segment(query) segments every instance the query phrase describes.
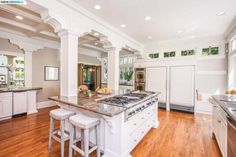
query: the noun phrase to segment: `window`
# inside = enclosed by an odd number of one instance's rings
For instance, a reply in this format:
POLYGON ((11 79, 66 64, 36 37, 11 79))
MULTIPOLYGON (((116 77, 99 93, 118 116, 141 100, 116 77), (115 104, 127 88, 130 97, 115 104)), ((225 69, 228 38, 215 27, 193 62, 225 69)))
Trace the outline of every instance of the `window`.
POLYGON ((149 58, 153 59, 158 58, 159 58, 159 53, 151 53, 153 54, 149 54, 149 58))
POLYGON ((203 48, 202 51, 202 55, 205 56, 214 55, 218 55, 219 53, 219 47, 210 47, 208 48, 203 48))
POLYGON ((195 55, 195 50, 191 49, 193 50, 185 50, 181 51, 181 56, 188 56, 195 55))
POLYGON ((25 78, 24 73, 24 58, 22 57, 16 57, 13 59, 13 63, 15 68, 13 75, 14 82, 23 81, 24 83, 24 76, 25 78))
POLYGON ((175 57, 176 56, 176 52, 174 51, 170 51, 172 52, 164 52, 164 58, 171 57, 175 57))
POLYGON ((103 58, 101 59, 102 71, 102 83, 107 83, 108 77, 108 59, 107 58, 103 58))
POLYGON ((231 41, 232 47, 232 51, 236 50, 236 38, 231 41))
POLYGON ((131 85, 133 84, 133 80, 134 66, 133 67, 134 61, 134 57, 130 56, 132 57, 121 57, 120 60, 120 84, 126 84, 131 85))

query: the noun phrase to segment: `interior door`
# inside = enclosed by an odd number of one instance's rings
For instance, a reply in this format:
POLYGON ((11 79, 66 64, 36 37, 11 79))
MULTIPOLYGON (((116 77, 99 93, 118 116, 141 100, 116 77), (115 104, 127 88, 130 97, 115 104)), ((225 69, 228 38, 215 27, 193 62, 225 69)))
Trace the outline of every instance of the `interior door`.
POLYGON ((166 96, 167 88, 167 67, 163 66, 164 67, 147 68, 146 73, 146 90, 149 91, 161 92, 161 94, 159 96, 159 103, 161 104, 165 104, 166 106, 166 100, 167 94, 166 96))
POLYGON ((170 105, 176 105, 183 106, 192 107, 194 106, 195 94, 194 96, 195 90, 195 67, 193 66, 172 66, 174 67, 170 67, 170 105))

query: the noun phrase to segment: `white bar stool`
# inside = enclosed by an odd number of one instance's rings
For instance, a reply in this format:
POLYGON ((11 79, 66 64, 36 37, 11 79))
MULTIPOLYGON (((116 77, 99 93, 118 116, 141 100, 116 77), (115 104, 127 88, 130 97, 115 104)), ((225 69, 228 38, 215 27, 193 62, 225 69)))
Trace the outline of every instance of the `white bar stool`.
POLYGON ((96 118, 89 117, 82 114, 79 114, 72 116, 69 118, 70 126, 70 136, 69 153, 69 157, 72 157, 73 150, 79 153, 83 156, 85 157, 89 157, 89 154, 95 150, 97 149, 96 154, 97 152, 97 157, 100 157, 100 137, 99 130, 100 120, 96 118), (89 149, 89 129, 93 127, 95 127, 96 137, 96 145, 89 149), (76 135, 75 134, 76 128, 80 128, 81 130, 81 137, 80 139, 76 139, 76 135), (76 143, 81 140, 81 149, 78 147, 77 147, 76 143))
POLYGON ((69 140, 69 131, 68 133, 65 129, 65 120, 69 118, 71 116, 75 114, 74 112, 70 111, 61 108, 59 109, 51 110, 50 113, 50 128, 49 143, 49 147, 48 145, 49 152, 51 151, 52 143, 52 139, 56 140, 57 141, 61 144, 61 157, 64 157, 64 145, 65 141, 69 140), (54 120, 56 120, 60 121, 60 129, 56 130, 54 130, 54 120))

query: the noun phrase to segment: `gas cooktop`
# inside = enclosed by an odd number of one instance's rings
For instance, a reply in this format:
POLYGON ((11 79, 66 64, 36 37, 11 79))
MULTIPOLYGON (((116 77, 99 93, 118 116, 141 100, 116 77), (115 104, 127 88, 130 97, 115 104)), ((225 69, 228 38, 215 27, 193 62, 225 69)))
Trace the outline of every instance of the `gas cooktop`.
POLYGON ((128 107, 129 105, 137 102, 145 98, 149 95, 152 94, 152 93, 136 91, 132 91, 134 92, 127 93, 123 95, 116 96, 103 99, 102 99, 97 102, 102 103, 112 105, 124 107, 128 107))

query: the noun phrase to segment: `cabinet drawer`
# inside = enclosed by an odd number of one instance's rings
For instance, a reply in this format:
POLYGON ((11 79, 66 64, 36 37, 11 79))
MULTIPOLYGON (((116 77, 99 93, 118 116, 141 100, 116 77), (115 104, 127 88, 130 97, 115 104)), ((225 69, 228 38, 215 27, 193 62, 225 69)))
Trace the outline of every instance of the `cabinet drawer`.
POLYGON ((12 93, 10 92, 6 93, 0 93, 0 97, 1 101, 3 99, 10 99, 8 98, 12 99, 12 93))
POLYGON ((151 117, 155 114, 152 112, 154 112, 152 107, 150 107, 146 109, 132 117, 130 120, 125 123, 124 128, 123 130, 128 131, 129 136, 131 133, 132 135, 134 131, 147 120, 149 119, 153 119, 151 117))

